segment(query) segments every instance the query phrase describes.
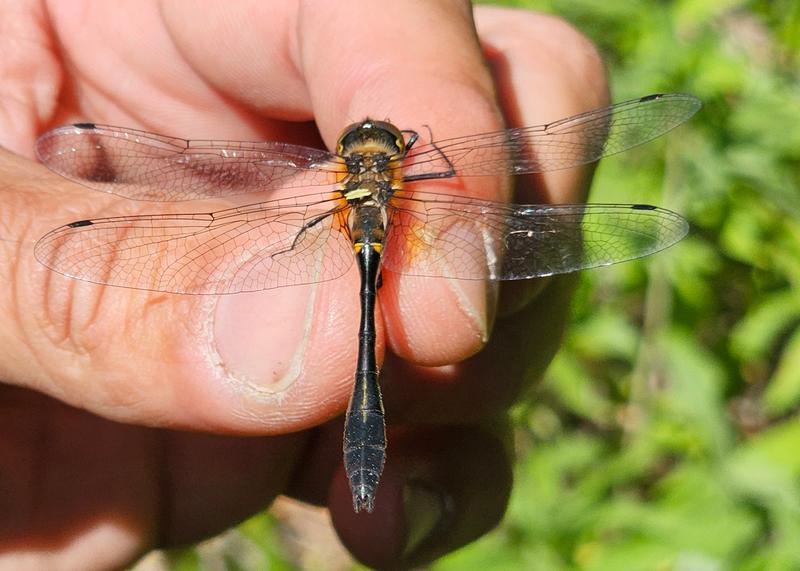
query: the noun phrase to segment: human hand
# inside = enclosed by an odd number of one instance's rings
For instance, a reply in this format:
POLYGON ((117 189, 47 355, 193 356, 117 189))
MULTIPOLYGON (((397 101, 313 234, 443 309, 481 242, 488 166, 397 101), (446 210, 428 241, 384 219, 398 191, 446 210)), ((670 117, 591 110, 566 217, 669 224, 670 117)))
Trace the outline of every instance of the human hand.
MULTIPOLYGON (((374 515, 354 514, 341 466, 340 416, 350 395, 358 317, 356 274, 325 284, 216 298, 156 294, 76 282, 44 270, 31 256, 31 242, 59 223, 98 215, 166 210, 175 206, 134 203, 76 186, 21 158, 2 153, 2 252, 0 305, 6 318, 0 326, 4 420, 0 476, 8 505, 0 522, 0 562, 35 554, 46 567, 118 567, 152 548, 196 540, 232 525, 284 493, 329 506, 341 539, 358 558, 372 565, 419 564, 468 542, 497 524, 507 501, 510 469, 503 438, 480 424, 502 413, 530 380, 539 376, 557 348, 569 295, 561 280, 506 288, 492 338, 487 342, 496 295, 450 282, 385 274, 380 296, 381 349, 389 348, 382 376, 390 432, 388 457, 374 515)), ((436 139, 495 130, 503 125, 495 94, 510 125, 538 124, 605 104, 606 88, 601 62, 589 44, 559 20, 516 11, 476 8, 476 25, 493 73, 485 68, 466 2, 444 1, 397 5, 339 2, 207 4, 153 1, 127 6, 97 2, 54 3, 45 14, 37 3, 6 2, 1 10, 16 27, 2 36, 4 89, 0 96, 0 143, 30 158, 35 138, 52 125, 87 120, 203 139, 278 140, 321 146, 312 118, 329 148, 342 126, 366 116, 389 118, 402 129, 430 125, 436 139)), ((536 176, 536 186, 519 186, 515 200, 522 202, 576 202, 585 190, 585 171, 536 176)), ((509 197, 499 181, 465 182, 463 191, 500 199, 509 197)))

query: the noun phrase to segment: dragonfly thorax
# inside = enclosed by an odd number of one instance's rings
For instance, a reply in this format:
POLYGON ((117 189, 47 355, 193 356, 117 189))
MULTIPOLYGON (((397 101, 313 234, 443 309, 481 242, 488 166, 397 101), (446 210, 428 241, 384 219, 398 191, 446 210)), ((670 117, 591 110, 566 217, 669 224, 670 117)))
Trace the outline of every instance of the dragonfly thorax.
POLYGON ((353 205, 366 205, 382 207, 401 184, 399 167, 406 149, 406 145, 402 132, 393 125, 387 122, 368 119, 347 127, 339 138, 337 145, 337 152, 344 160, 347 166, 347 176, 343 179, 341 191, 346 199, 353 205))

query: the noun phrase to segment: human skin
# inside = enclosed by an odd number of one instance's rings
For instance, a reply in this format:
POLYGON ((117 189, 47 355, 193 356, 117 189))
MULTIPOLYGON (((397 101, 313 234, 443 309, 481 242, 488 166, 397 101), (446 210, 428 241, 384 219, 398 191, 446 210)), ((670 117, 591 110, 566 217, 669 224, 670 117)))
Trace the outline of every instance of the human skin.
MULTIPOLYGON (((558 347, 569 297, 569 280, 540 280, 520 286, 497 287, 384 274, 377 319, 389 437, 387 465, 372 515, 354 514, 341 463, 341 420, 352 386, 358 317, 357 272, 329 283, 232 296, 182 296, 114 288, 74 281, 44 269, 32 257, 32 242, 52 227, 80 218, 145 212, 206 211, 208 206, 137 203, 93 191, 59 178, 32 161, 35 137, 55 125, 87 120, 193 138, 284 141, 331 148, 344 125, 369 116, 421 131, 424 123, 440 138, 542 123, 607 104, 604 65, 589 42, 559 19, 525 12, 476 7, 454 0, 392 3, 303 1, 295 2, 48 2, 1 0, 0 29, 0 157, 0 312, 0 460, 0 568, 109 568, 123 566, 151 549, 195 541, 220 531, 263 508, 282 493, 329 507, 341 540, 357 558, 373 566, 409 566, 431 560, 485 533, 501 519, 511 486, 507 436, 495 421, 545 367, 558 347)), ((523 202, 575 202, 583 199, 589 171, 579 170, 532 177, 512 189, 501 180, 431 183, 425 189, 523 202)))

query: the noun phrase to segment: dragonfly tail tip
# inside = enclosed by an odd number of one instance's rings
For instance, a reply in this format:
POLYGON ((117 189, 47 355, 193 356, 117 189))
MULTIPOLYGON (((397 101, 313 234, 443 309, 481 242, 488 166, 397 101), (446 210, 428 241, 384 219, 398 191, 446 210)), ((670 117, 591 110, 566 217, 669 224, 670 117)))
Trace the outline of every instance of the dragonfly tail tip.
POLYGON ((357 514, 363 509, 368 513, 372 513, 374 508, 374 494, 362 490, 358 491, 354 490, 353 497, 353 504, 354 510, 357 514))

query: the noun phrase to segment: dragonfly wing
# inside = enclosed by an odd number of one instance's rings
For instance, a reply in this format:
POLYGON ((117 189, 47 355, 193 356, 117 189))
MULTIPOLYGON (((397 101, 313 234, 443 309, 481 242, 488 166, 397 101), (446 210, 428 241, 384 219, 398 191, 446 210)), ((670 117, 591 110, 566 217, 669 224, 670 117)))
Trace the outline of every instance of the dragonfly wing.
POLYGON ((495 203, 442 194, 414 193, 411 198, 393 197, 390 212, 390 224, 383 262, 385 268, 402 274, 449 278, 514 280, 561 274, 625 261, 648 255, 668 247, 683 238, 689 230, 686 220, 674 212, 648 205, 587 204, 583 205, 527 205, 495 203))
POLYGON ((155 201, 178 201, 209 198, 273 190, 277 188, 315 186, 335 183, 337 173, 347 172, 343 161, 335 155, 321 150, 278 142, 205 141, 174 138, 138 130, 85 123, 65 126, 45 132, 36 142, 36 152, 40 161, 56 173, 90 188, 138 200, 155 201))
POLYGON ((701 107, 701 101, 692 95, 674 93, 652 95, 594 110, 547 124, 443 140, 438 142, 413 148, 405 159, 403 174, 407 179, 417 180, 441 177, 452 167, 456 176, 496 175, 533 173, 565 169, 596 161, 603 157, 615 154, 649 141, 669 131, 687 120, 701 107))
POLYGON ((297 200, 289 199, 256 204, 205 214, 167 214, 128 216, 79 221, 58 228, 48 233, 35 244, 35 257, 46 266, 67 276, 96 283, 155 291, 188 294, 227 294, 318 282, 337 278, 346 272, 353 260, 352 248, 343 230, 343 209, 336 200, 322 200, 315 203, 299 204, 297 200))

